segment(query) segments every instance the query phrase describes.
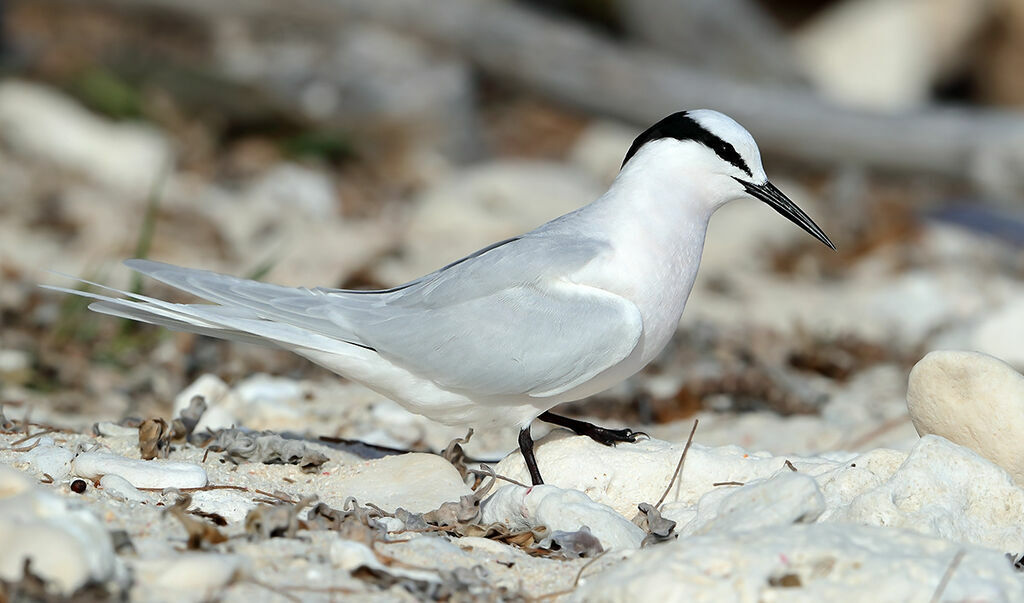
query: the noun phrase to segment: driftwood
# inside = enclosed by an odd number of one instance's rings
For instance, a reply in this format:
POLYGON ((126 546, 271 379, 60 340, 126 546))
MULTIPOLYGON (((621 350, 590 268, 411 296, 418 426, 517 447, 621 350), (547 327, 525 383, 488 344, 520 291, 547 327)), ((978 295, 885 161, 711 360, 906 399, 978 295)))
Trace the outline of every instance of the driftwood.
POLYGON ((623 23, 631 37, 684 63, 717 73, 759 83, 807 86, 788 41, 778 25, 759 5, 751 0, 631 0, 617 2, 616 7, 623 23))
POLYGON ((152 7, 208 19, 212 17, 283 19, 289 22, 329 23, 360 19, 403 30, 461 54, 490 75, 517 83, 571 105, 643 125, 681 108, 713 107, 731 115, 752 130, 765 152, 819 165, 854 165, 885 170, 924 173, 966 180, 995 196, 1012 197, 1024 192, 1024 117, 1004 111, 928 108, 902 114, 881 114, 838 107, 803 89, 767 86, 731 79, 691 68, 657 53, 616 43, 582 26, 539 13, 516 4, 494 0, 296 0, 286 3, 268 0, 102 0, 107 4, 129 8, 152 7))

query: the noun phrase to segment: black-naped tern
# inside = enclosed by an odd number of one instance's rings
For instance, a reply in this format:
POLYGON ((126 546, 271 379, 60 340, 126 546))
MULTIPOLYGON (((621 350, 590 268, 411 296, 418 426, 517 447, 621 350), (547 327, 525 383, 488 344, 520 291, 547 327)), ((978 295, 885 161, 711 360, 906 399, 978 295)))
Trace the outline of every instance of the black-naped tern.
POLYGON ((95 311, 213 337, 282 347, 389 397, 411 411, 447 424, 518 425, 520 448, 534 484, 543 483, 534 454, 530 425, 536 419, 564 426, 605 444, 636 441, 635 431, 606 429, 548 412, 553 406, 599 393, 639 371, 661 351, 675 331, 698 270, 708 223, 714 211, 730 201, 752 197, 763 201, 832 249, 836 248, 820 228, 766 177, 755 140, 739 123, 714 110, 694 110, 671 114, 639 135, 628 150, 620 172, 606 193, 592 203, 514 238, 498 242, 423 277, 392 289, 373 291, 286 287, 145 260, 127 260, 128 267, 213 303, 184 305, 113 289, 118 298, 63 288, 51 288, 96 299, 89 307, 95 311))

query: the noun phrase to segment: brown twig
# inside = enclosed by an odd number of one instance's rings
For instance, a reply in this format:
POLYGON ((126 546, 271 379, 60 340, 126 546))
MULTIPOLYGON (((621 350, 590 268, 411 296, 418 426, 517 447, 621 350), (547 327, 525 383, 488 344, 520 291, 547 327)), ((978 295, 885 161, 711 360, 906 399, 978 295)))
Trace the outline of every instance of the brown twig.
POLYGON ((697 428, 699 423, 699 419, 695 419, 694 423, 671 479, 665 490, 655 506, 659 510, 675 482, 680 475, 686 456, 691 445, 697 428))
POLYGON ((278 587, 259 580, 248 575, 243 581, 265 589, 282 596, 289 600, 297 603, 301 603, 301 599, 287 591, 290 590, 296 590, 289 586, 278 587))
POLYGON ((59 431, 58 429, 54 428, 48 428, 39 432, 23 437, 16 441, 11 443, 11 448, 13 451, 15 447, 34 438, 38 437, 59 431))
POLYGON ((497 479, 508 482, 515 485, 525 488, 529 488, 529 486, 517 480, 498 474, 491 472, 485 472, 481 471, 485 476, 490 475, 497 479))
MULTIPOLYGON (((200 491, 222 490, 226 489, 240 491, 252 494, 257 494, 281 501, 290 504, 297 504, 296 500, 259 489, 254 489, 242 486, 224 484, 220 485, 212 484, 203 487, 177 488, 178 491, 184 493, 200 491)), ((152 492, 162 492, 167 488, 137 488, 141 491, 152 492)))

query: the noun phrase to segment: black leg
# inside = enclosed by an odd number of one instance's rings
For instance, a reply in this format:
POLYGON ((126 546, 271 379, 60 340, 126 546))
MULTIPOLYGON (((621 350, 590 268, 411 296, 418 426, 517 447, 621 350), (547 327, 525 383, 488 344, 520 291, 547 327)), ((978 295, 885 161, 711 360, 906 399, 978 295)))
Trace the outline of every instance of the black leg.
POLYGON ((530 474, 533 485, 540 485, 544 483, 539 470, 534 452, 534 442, 531 435, 530 427, 529 425, 520 431, 518 440, 521 453, 524 459, 530 474))
POLYGON ((541 420, 570 429, 577 434, 587 436, 599 443, 610 446, 620 442, 635 442, 638 436, 647 436, 642 432, 635 432, 630 429, 615 430, 599 427, 591 423, 557 415, 547 411, 538 416, 541 420))

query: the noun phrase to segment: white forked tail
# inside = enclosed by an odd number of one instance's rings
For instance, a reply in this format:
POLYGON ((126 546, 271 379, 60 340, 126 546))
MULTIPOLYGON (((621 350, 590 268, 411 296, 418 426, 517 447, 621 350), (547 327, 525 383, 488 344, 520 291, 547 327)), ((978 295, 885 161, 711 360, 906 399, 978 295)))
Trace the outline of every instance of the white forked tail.
MULTIPOLYGON (((113 288, 67 275, 77 281, 111 292, 113 296, 62 287, 43 285, 44 288, 96 300, 88 306, 93 311, 165 327, 173 330, 196 333, 216 338, 288 349, 304 348, 329 352, 342 352, 359 344, 324 335, 303 326, 291 323, 288 310, 272 312, 266 302, 251 304, 267 306, 268 310, 252 309, 231 294, 228 286, 244 284, 246 288, 245 296, 261 297, 254 293, 259 289, 276 294, 262 296, 280 299, 282 293, 289 292, 299 299, 318 294, 307 290, 286 288, 207 272, 140 260, 129 260, 126 264, 143 273, 205 298, 232 305, 202 304, 180 304, 113 288), (217 293, 205 287, 225 286, 229 293, 217 293)), ((316 322, 309 319, 300 322, 316 322)))

